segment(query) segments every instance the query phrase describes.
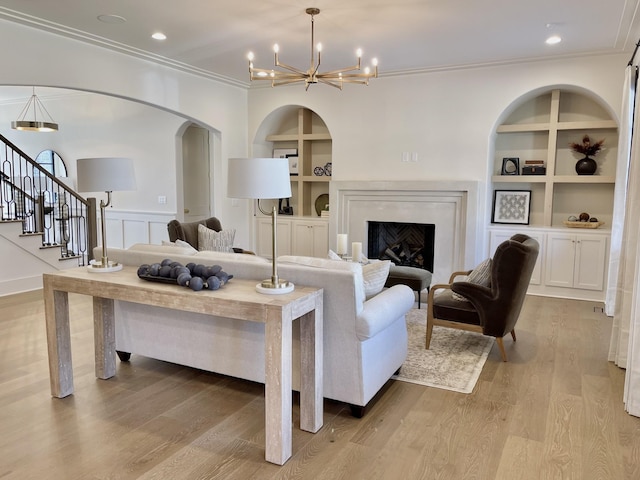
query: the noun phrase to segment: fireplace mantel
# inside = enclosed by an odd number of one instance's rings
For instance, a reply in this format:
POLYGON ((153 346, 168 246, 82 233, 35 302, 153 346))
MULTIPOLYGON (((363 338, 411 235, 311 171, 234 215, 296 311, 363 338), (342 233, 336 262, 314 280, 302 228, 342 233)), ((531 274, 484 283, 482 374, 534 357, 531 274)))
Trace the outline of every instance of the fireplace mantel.
POLYGON ((480 245, 477 228, 478 210, 478 182, 467 181, 331 181, 330 193, 331 216, 330 225, 330 246, 335 249, 336 235, 340 233, 348 233, 350 242, 354 241, 363 242, 363 251, 367 252, 367 221, 429 223, 436 225, 433 283, 446 283, 452 271, 474 267, 476 259, 476 245, 480 245))

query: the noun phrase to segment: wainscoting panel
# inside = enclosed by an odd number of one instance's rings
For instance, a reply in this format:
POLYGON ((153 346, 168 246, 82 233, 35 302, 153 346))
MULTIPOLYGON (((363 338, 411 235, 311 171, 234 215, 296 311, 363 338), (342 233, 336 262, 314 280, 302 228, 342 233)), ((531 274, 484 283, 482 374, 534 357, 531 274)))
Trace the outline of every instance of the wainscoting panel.
MULTIPOLYGON (((176 218, 175 214, 159 212, 144 212, 122 211, 110 209, 106 212, 107 224, 107 246, 115 248, 127 248, 136 243, 146 243, 161 244, 163 240, 168 241, 167 223, 176 218)), ((100 233, 98 236, 98 243, 101 244, 100 233)), ((100 228, 99 224, 100 220, 98 217, 98 228, 100 228)))

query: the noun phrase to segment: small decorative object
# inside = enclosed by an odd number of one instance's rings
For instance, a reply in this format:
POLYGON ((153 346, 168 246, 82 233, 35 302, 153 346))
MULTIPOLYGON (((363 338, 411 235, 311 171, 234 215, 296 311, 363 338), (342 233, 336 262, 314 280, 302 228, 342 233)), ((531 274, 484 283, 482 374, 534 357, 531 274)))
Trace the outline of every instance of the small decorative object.
POLYGON ((582 143, 570 143, 570 146, 573 151, 580 154, 585 155, 585 157, 581 159, 576 163, 575 170, 578 175, 593 175, 597 169, 597 164, 595 160, 589 157, 595 156, 602 148, 604 142, 604 138, 597 142, 593 143, 588 135, 585 135, 582 140, 582 143))
POLYGON ((575 222, 579 220, 578 219, 575 215, 570 215, 567 220, 571 222, 575 222))
POLYGON ((543 160, 525 160, 525 164, 522 168, 522 175, 546 175, 546 168, 543 160))
POLYGON ((327 176, 331 176, 332 174, 332 164, 333 163, 329 162, 325 164, 324 169, 324 174, 327 176))
MULTIPOLYGON (((315 210, 318 216, 321 216, 321 212, 322 212, 324 207, 328 205, 329 201, 329 195, 327 194, 321 194, 316 198, 314 206, 315 206, 315 210)), ((328 210, 328 208, 325 209, 328 210)))
POLYGON ((185 266, 179 262, 175 262, 170 259, 165 259, 160 263, 148 264, 144 264, 139 267, 137 271, 138 277, 144 280, 178 285, 187 287, 195 291, 199 291, 205 289, 216 290, 225 285, 234 276, 223 271, 221 265, 215 265, 207 266, 203 264, 190 263, 185 266))
POLYGON ((591 217, 589 220, 589 222, 598 222, 598 219, 595 217, 591 217))
POLYGON ((508 158, 503 158, 502 164, 501 175, 519 175, 519 157, 510 157, 508 158))
POLYGON ((588 213, 584 212, 581 213, 580 213, 578 218, 579 218, 580 221, 585 222, 589 221, 590 217, 590 216, 588 213))
POLYGON ((507 224, 521 224, 525 225, 529 224, 531 194, 530 190, 509 191, 497 190, 494 193, 494 203, 493 208, 492 223, 507 224))
POLYGON ((314 175, 319 176, 323 176, 325 173, 325 171, 323 167, 318 166, 314 168, 314 175))
POLYGON ((279 199, 278 208, 278 214, 287 215, 293 215, 293 208, 294 207, 290 206, 290 202, 289 198, 284 199, 280 198, 282 199, 279 199))

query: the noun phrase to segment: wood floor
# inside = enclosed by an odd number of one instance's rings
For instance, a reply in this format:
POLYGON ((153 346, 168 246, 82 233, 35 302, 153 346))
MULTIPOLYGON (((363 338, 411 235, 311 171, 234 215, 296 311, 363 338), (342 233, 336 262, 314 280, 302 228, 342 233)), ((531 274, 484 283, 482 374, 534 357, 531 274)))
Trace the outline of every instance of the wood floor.
MULTIPOLYGON (((127 363, 118 362, 116 378, 105 381, 94 378, 91 302, 85 297, 70 295, 75 394, 64 399, 50 398, 43 306, 40 292, 0 298, 0 479, 40 480, 107 479, 403 479, 640 479, 640 419, 625 414, 622 402, 624 372, 606 361, 611 321, 599 311, 597 303, 528 296, 517 330, 519 341, 504 340, 510 362, 502 363, 495 344, 473 394, 466 395, 391 380, 363 419, 352 418, 346 405, 325 400, 324 428, 315 435, 294 428, 293 456, 282 468, 264 462, 264 386, 135 356, 127 363)), ((294 401, 294 427, 300 411, 294 401)))

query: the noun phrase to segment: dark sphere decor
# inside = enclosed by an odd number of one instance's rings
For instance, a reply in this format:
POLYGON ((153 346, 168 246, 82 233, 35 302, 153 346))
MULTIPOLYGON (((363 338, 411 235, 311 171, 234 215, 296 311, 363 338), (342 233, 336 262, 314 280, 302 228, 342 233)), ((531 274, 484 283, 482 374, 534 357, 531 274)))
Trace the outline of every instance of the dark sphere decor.
POLYGON ((145 280, 172 284, 187 287, 194 291, 199 291, 204 289, 213 290, 219 289, 231 280, 233 276, 224 271, 220 265, 207 265, 190 263, 185 266, 178 262, 174 262, 169 259, 165 259, 160 263, 148 264, 144 264, 139 267, 137 271, 138 277, 145 280))
POLYGON ((576 173, 579 175, 592 175, 596 172, 597 168, 597 162, 593 159, 589 157, 585 157, 579 160, 578 160, 575 166, 576 173))

